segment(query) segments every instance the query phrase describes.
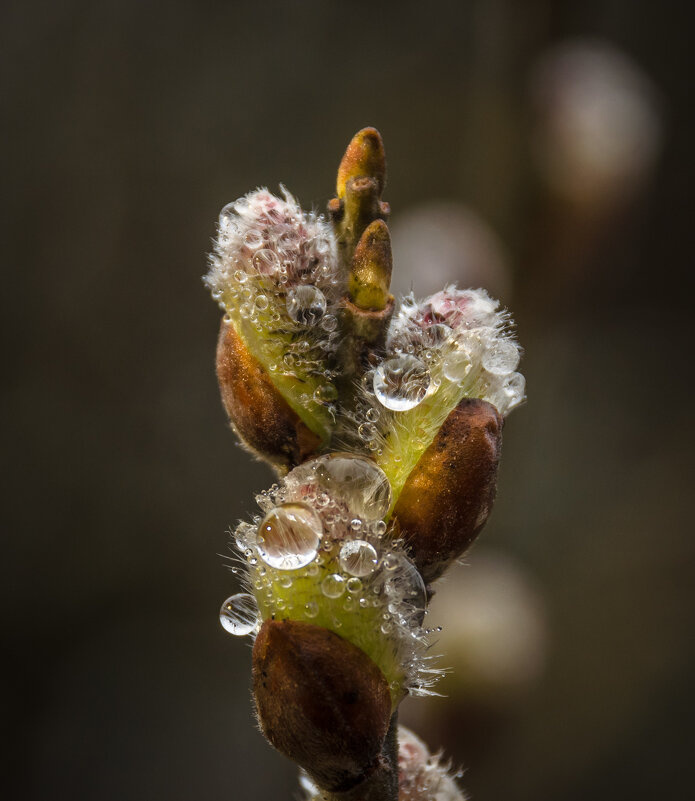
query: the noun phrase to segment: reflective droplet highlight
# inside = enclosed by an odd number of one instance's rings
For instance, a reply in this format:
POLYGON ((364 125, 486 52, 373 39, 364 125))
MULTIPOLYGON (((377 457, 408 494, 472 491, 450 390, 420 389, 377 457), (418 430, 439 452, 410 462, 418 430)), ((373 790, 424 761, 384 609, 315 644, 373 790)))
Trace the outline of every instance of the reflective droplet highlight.
POLYGON ((259 620, 258 609, 254 597, 247 593, 238 593, 225 600, 220 609, 220 622, 224 629, 229 633, 236 636, 245 636, 252 633, 257 627, 259 620))
POLYGON ((288 291, 286 301, 287 312, 291 319, 300 324, 308 326, 316 324, 325 313, 327 304, 323 291, 312 285, 298 285, 288 291))
POLYGON ((387 514, 391 501, 391 487, 385 474, 374 462, 367 458, 350 454, 338 453, 322 457, 297 469, 302 470, 307 469, 315 475, 319 484, 332 498, 345 504, 354 517, 367 521, 380 520, 387 514))
POLYGON ((419 359, 412 355, 404 354, 386 360, 375 370, 373 385, 376 397, 383 406, 394 411, 404 411, 414 408, 425 398, 431 382, 431 375, 426 365, 419 359))
POLYGON ((483 354, 482 361, 483 366, 490 374, 502 376, 513 372, 519 364, 520 356, 518 347, 512 341, 503 339, 495 341, 493 345, 483 354))
POLYGON ((257 546, 260 557, 270 566, 282 570, 292 570, 306 566, 315 558, 323 532, 323 528, 320 517, 311 507, 301 503, 288 503, 277 507, 269 512, 261 523, 258 530, 257 546))
POLYGON ((346 580, 339 574, 330 574, 322 580, 321 589, 324 596, 333 599, 340 597, 345 592, 346 586, 346 580))
POLYGON ((442 364, 442 371, 445 377, 454 383, 461 383, 470 372, 472 367, 472 359, 470 350, 464 346, 453 351, 446 356, 442 364))
POLYGON ((340 550, 339 557, 339 563, 344 571, 356 577, 364 577, 373 573, 376 568, 378 561, 378 555, 374 547, 369 543, 363 540, 352 540, 344 543, 340 550))

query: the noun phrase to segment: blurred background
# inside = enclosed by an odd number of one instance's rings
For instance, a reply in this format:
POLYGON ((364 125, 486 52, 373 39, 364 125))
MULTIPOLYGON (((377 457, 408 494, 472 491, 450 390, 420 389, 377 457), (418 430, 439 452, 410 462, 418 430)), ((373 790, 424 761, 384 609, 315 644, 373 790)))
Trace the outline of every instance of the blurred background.
POLYGON ((200 283, 220 207, 258 185, 286 184, 305 206, 322 207, 333 191, 336 166, 352 133, 368 124, 380 128, 387 148, 397 291, 427 294, 449 281, 488 288, 515 312, 530 400, 508 420, 496 509, 480 543, 435 598, 430 622, 444 627, 438 647, 453 670, 441 686, 448 698, 408 701, 402 716, 434 748, 446 748, 474 800, 682 799, 688 795, 695 703, 695 550, 691 508, 693 448, 690 277, 692 270, 692 28, 676 0, 459 0, 455 2, 163 2, 159 0, 5 0, 0 11, 3 304, 3 579, 1 590, 6 779, 20 799, 289 800, 296 791, 295 767, 269 748, 255 728, 250 701, 250 649, 219 627, 218 606, 238 585, 224 566, 228 527, 252 510, 252 493, 271 484, 270 471, 237 448, 219 402, 213 363, 219 312, 200 283))

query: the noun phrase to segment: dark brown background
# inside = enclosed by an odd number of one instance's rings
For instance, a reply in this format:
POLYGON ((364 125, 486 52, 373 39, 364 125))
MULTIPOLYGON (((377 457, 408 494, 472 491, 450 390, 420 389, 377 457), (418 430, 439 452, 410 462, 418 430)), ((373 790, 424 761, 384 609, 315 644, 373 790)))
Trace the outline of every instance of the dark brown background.
POLYGON ((242 799, 250 801, 292 797, 295 768, 267 747, 254 727, 249 696, 249 649, 219 628, 216 611, 236 582, 221 566, 226 527, 252 509, 252 492, 270 484, 270 472, 241 453, 225 426, 212 368, 218 316, 200 281, 218 208, 257 185, 286 183, 306 206, 327 201, 340 153, 355 129, 375 124, 385 137, 391 171, 386 196, 397 215, 421 200, 440 198, 470 201, 497 227, 515 258, 514 309, 526 355, 529 403, 509 419, 497 507, 485 540, 515 556, 541 589, 549 612, 550 644, 546 672, 479 760, 469 761, 465 783, 477 800, 684 799, 690 785, 694 702, 692 463, 693 357, 689 286, 692 267, 692 69, 690 27, 676 0, 412 2, 202 2, 201 1, 4 2, 0 19, 0 85, 4 123, 0 160, 3 190, 3 515, 2 636, 9 767, 4 773, 21 799, 242 799), (527 183, 528 69, 549 43, 576 36, 601 36, 627 53, 656 84, 663 123, 663 151, 648 187, 602 236, 571 287, 541 272, 533 230, 547 224, 527 183), (508 116, 495 124, 484 99, 492 94, 508 116))

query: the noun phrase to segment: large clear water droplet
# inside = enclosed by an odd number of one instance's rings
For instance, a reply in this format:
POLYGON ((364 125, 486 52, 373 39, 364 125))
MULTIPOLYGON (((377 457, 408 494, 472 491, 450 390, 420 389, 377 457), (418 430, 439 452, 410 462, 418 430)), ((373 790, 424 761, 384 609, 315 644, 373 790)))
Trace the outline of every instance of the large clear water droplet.
POLYGON ((308 326, 316 324, 325 313, 327 304, 323 291, 312 285, 298 285, 288 291, 286 301, 287 312, 291 319, 300 324, 308 326))
POLYGON ((373 382, 375 395, 381 404, 387 408, 396 411, 404 411, 414 408, 424 399, 430 386, 431 378, 428 368, 421 360, 412 355, 404 354, 386 360, 379 365, 375 372, 373 382))
POLYGON ((269 512, 259 526, 257 541, 258 552, 263 561, 274 568, 282 570, 294 570, 308 565, 316 556, 323 532, 322 520, 311 507, 301 503, 287 503, 279 506, 269 512))
POLYGON ((482 357, 482 365, 490 374, 502 376, 513 372, 519 364, 520 357, 519 350, 516 344, 509 340, 502 339, 495 341, 482 357))
POLYGON ((367 521, 381 520, 387 513, 391 503, 391 488, 385 473, 372 461, 365 457, 344 453, 336 453, 321 457, 306 465, 315 475, 322 489, 336 500, 344 503, 353 515, 367 521))
POLYGON ((222 605, 220 611, 220 623, 226 631, 236 636, 245 636, 252 633, 257 627, 259 620, 258 609, 254 597, 247 593, 238 593, 228 598, 222 605))
POLYGON ((462 382, 472 369, 472 357, 471 350, 466 346, 460 346, 447 355, 442 364, 442 371, 445 377, 454 383, 458 383, 462 382))
POLYGON ((344 543, 339 554, 339 562, 343 570, 353 576, 362 577, 370 575, 376 568, 378 561, 378 555, 376 549, 369 543, 363 540, 352 540, 344 543))

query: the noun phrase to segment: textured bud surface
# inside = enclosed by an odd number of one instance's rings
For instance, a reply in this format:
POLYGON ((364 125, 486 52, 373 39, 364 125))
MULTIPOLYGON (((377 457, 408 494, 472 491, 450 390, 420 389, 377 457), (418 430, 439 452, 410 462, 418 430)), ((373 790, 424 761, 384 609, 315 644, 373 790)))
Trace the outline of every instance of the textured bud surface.
POLYGON ((436 579, 446 567, 468 547, 485 524, 495 497, 497 471, 502 439, 502 418, 490 403, 475 399, 464 399, 450 414, 406 481, 393 513, 411 555, 426 582, 436 579))
POLYGON ((337 304, 343 293, 344 280, 338 279, 335 240, 331 226, 320 216, 304 213, 291 195, 286 192, 283 200, 262 188, 226 206, 220 214, 218 234, 206 282, 224 312, 224 323, 233 327, 251 355, 268 375, 276 389, 307 427, 322 441, 328 441, 335 414, 332 404, 336 396, 331 358, 337 344, 337 304))
POLYGON ((387 681, 375 665, 360 649, 324 628, 299 621, 266 621, 260 631, 253 648, 253 684, 260 725, 267 738, 275 747, 310 773, 321 786, 330 790, 346 790, 363 777, 366 767, 374 763, 380 753, 391 715, 391 700, 387 681))
POLYGON ((371 459, 347 453, 336 453, 315 458, 292 470, 279 484, 256 497, 264 517, 256 516, 251 523, 240 523, 234 536, 248 568, 249 589, 256 600, 260 620, 291 620, 309 622, 337 633, 366 653, 387 679, 394 707, 406 692, 426 694, 440 673, 427 667, 428 632, 422 627, 427 599, 423 578, 406 554, 402 541, 394 541, 384 519, 391 505, 391 490, 385 475, 371 459))
POLYGON ((321 442, 319 436, 309 429, 280 393, 258 361, 249 352, 233 325, 223 323, 220 332, 217 353, 217 374, 224 407, 237 433, 250 449, 268 460, 279 468, 286 469, 301 462, 317 450, 321 442))

